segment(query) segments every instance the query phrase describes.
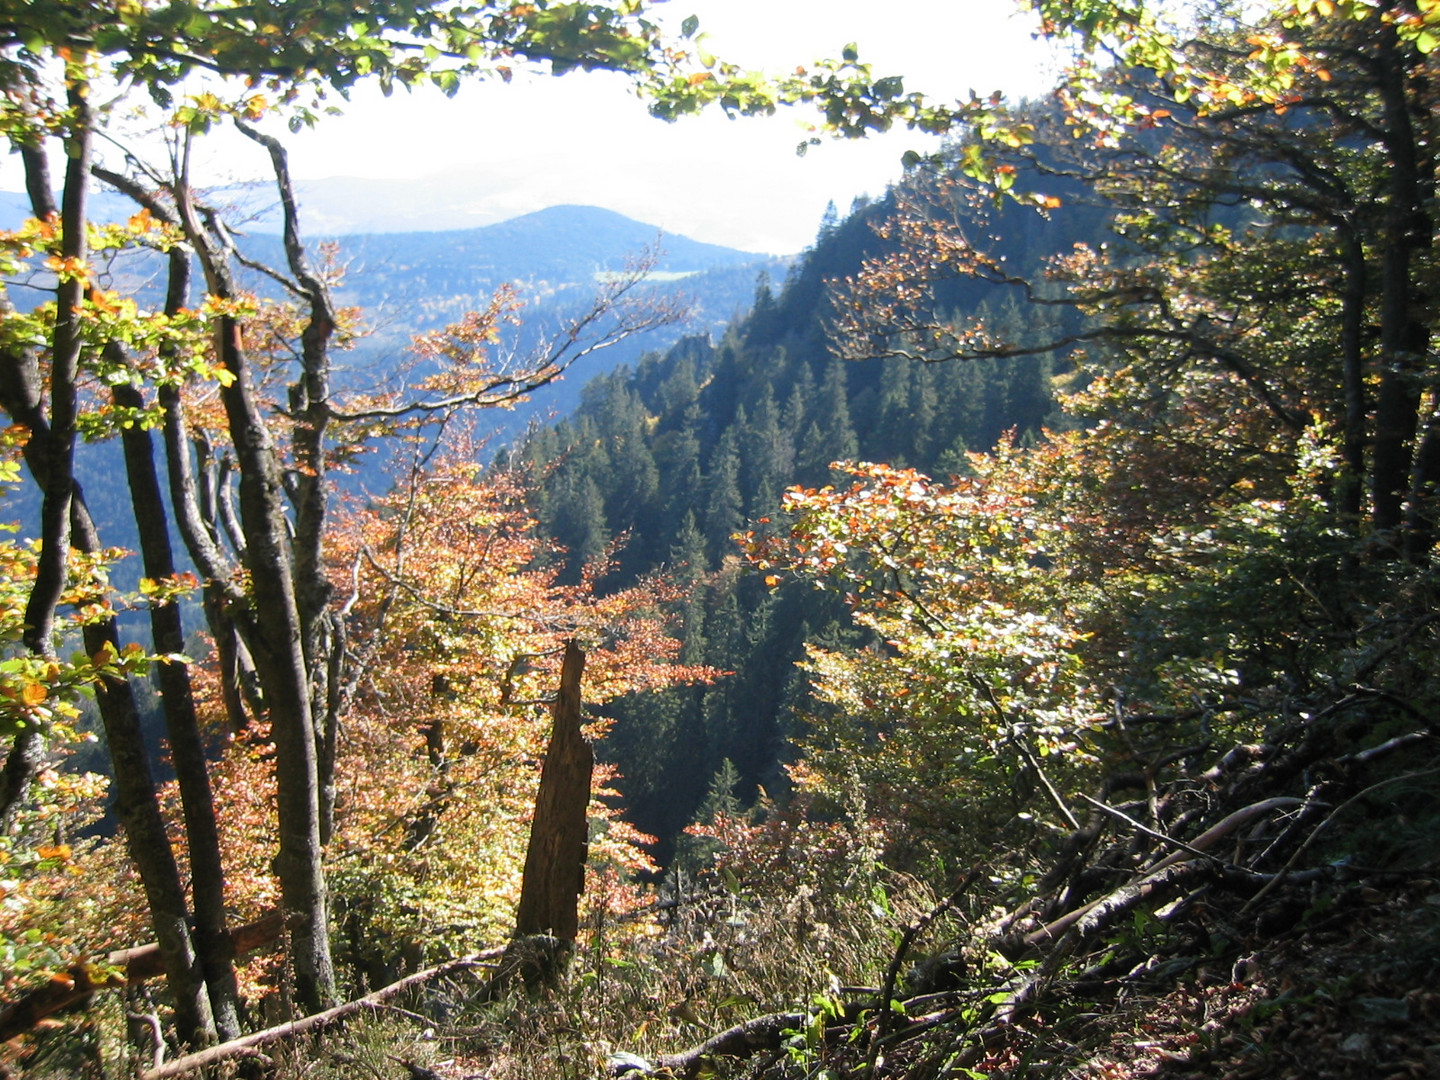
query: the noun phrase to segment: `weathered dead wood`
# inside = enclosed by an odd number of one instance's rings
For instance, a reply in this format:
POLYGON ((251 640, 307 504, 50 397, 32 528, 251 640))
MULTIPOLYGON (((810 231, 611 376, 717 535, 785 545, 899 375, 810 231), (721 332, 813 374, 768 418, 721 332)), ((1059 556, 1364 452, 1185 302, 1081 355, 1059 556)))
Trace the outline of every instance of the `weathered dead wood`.
POLYGON ((1287 877, 1314 841, 1344 812, 1376 791, 1390 785, 1440 774, 1440 768, 1430 768, 1387 778, 1367 787, 1338 806, 1306 837, 1277 874, 1257 893, 1249 899, 1241 909, 1242 913, 1255 907, 1287 877))
POLYGON ((1199 858, 1189 861, 1168 865, 1118 889, 1087 908, 1083 916, 1074 922, 1073 933, 1081 940, 1088 938, 1111 925, 1118 918, 1144 902, 1156 899, 1182 885, 1190 885, 1196 878, 1216 872, 1216 865, 1208 858, 1199 858))
MULTIPOLYGON (((278 908, 263 915, 257 920, 231 930, 229 936, 234 955, 240 956, 277 941, 283 930, 283 914, 278 908)), ((158 954, 158 945, 152 943, 130 949, 112 952, 108 959, 111 966, 122 967, 126 970, 126 981, 132 983, 158 976, 163 972, 158 954)))
POLYGON ((1282 796, 1260 801, 1232 813, 1189 842, 1187 850, 1172 852, 1147 869, 1138 880, 1077 909, 1026 935, 1023 940, 1026 945, 1034 945, 1046 940, 1053 940, 1086 917, 1090 911, 1105 904, 1122 891, 1144 884, 1162 871, 1181 862, 1187 854, 1205 852, 1222 839, 1251 821, 1273 810, 1298 806, 1304 801, 1296 797, 1282 796))
POLYGON ((699 1045, 673 1055, 661 1055, 656 1061, 656 1071, 668 1070, 672 1074, 689 1078, 698 1075, 707 1059, 720 1056, 747 1057, 762 1050, 777 1049, 782 1045, 786 1032, 801 1029, 807 1021, 804 1013, 786 1012, 757 1017, 716 1034, 699 1045))
MULTIPOLYGON (((165 974, 159 944, 152 943, 129 949, 112 952, 107 959, 110 969, 120 969, 124 974, 104 975, 97 965, 78 963, 55 975, 45 984, 29 992, 0 1010, 0 1042, 6 1041, 32 1028, 42 1020, 79 1003, 98 990, 141 982, 165 974)), ((276 941, 284 928, 281 911, 275 910, 250 923, 229 931, 233 956, 243 955, 276 941)))
POLYGON ((1081 798, 1103 812, 1119 819, 1141 834, 1150 837, 1176 849, 1219 862, 1223 861, 1185 842, 1154 829, 1150 828, 1119 809, 1101 801, 1082 794, 1081 798))
POLYGON ((516 925, 516 936, 546 935, 572 942, 578 933, 578 902, 584 888, 584 873, 588 850, 588 811, 594 762, 593 752, 581 729, 581 684, 585 655, 573 639, 566 644, 559 690, 553 711, 554 728, 543 768, 527 853, 516 925))
POLYGON ((138 1080, 161 1080, 186 1074, 237 1057, 252 1056, 257 1047, 308 1033, 368 1009, 380 1007, 389 999, 439 976, 501 956, 504 950, 496 948, 452 961, 412 974, 374 992, 336 1007, 254 1033, 177 1059, 159 1067, 142 1072, 138 1080))
POLYGON ((1397 736, 1379 745, 1336 759, 1339 765, 1364 765, 1399 750, 1406 750, 1431 740, 1435 737, 1434 733, 1427 731, 1416 731, 1397 736))

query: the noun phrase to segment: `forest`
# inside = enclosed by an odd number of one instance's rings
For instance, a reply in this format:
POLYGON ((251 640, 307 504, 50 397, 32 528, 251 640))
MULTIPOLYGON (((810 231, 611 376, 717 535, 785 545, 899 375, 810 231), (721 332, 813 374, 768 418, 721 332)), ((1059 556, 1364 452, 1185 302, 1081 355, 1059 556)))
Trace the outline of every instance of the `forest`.
POLYGON ((0 543, 0 1076, 191 1076, 864 1080, 1001 1077, 1422 1077, 1440 1074, 1440 728, 1440 380, 1435 356, 1440 0, 1196 0, 1192 4, 1020 0, 1071 62, 1047 99, 938 102, 860 61, 861 49, 788 73, 754 73, 709 54, 692 18, 675 37, 642 0, 240 4, 211 0, 0 0, 0 110, 34 215, 0 237, 0 485, 40 510, 0 543), (496 450, 484 419, 682 314, 633 262, 551 336, 521 335, 524 298, 505 285, 414 340, 386 388, 347 386, 339 359, 369 332, 331 247, 308 238, 283 135, 316 123, 353 89, 510 78, 513 68, 622 72, 661 119, 808 109, 820 135, 854 139, 897 126, 944 137, 881 197, 825 216, 812 246, 721 333, 697 333, 589 381, 574 412, 496 450), (281 243, 250 249, 209 197, 195 147, 224 126, 269 167, 285 230, 281 243), (137 551, 116 548, 90 511, 88 496, 130 504, 137 551), (378 494, 345 483, 377 459, 390 471, 378 494), (111 469, 87 474, 86 443, 112 444, 111 469), (91 213, 96 191, 132 204, 128 217, 91 213), (140 118, 164 131, 160 141, 126 141, 140 118))

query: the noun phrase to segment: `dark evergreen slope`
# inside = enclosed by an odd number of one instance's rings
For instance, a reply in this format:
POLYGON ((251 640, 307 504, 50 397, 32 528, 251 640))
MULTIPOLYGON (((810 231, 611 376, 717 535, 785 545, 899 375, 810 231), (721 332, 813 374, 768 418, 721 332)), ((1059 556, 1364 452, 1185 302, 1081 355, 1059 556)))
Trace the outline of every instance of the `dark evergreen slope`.
MULTIPOLYGON (((788 713, 805 688, 794 666, 806 641, 854 638, 835 599, 813 591, 769 587, 741 567, 732 535, 743 528, 762 528, 787 486, 830 483, 829 462, 842 459, 886 461, 937 473, 963 469, 965 451, 989 448, 1009 428, 1026 437, 1057 420, 1049 359, 1032 357, 1003 362, 921 364, 896 360, 845 362, 833 354, 829 337, 829 281, 856 273, 864 256, 880 249, 875 227, 892 208, 889 198, 824 225, 815 245, 796 265, 777 296, 762 276, 750 315, 732 325, 717 342, 699 335, 589 383, 574 416, 536 432, 513 458, 539 476, 535 507, 541 529, 568 550, 568 574, 620 544, 608 582, 618 585, 664 566, 682 575, 693 590, 683 610, 684 656, 734 673, 712 685, 629 699, 613 707, 617 723, 600 751, 620 766, 628 810, 637 826, 662 838, 660 857, 668 858, 676 832, 691 821, 712 777, 727 759, 738 769, 746 798, 759 786, 776 795, 784 788, 788 713)), ((1074 243, 1097 218, 1079 214, 1064 231, 1034 214, 1016 213, 1010 223, 1017 267, 1033 270, 1044 253, 1074 243)), ((994 287, 966 286, 951 299, 958 309, 1021 318, 1015 300, 994 287)))

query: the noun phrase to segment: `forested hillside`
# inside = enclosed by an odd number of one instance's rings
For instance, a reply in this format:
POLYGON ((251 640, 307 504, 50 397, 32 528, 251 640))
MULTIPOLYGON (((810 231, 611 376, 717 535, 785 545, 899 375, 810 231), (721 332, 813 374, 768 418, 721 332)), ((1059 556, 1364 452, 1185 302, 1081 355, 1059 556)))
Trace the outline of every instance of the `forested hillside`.
POLYGON ((39 535, 0 542, 0 1072, 39 1076, 540 1077, 922 1080, 986 1077, 1405 1077, 1440 1074, 1439 591, 1440 382, 1435 358, 1440 7, 1428 0, 1286 0, 1240 6, 1034 1, 1024 6, 1077 61, 1044 103, 934 102, 842 49, 840 58, 768 77, 709 55, 693 18, 667 30, 642 2, 336 5, 112 4, 0 4, 1 106, 34 216, 0 235, 6 298, 0 306, 0 485, 36 492, 39 535), (674 322, 639 272, 614 274, 534 353, 504 348, 520 310, 506 287, 411 342, 416 365, 401 385, 355 386, 342 365, 357 320, 305 232, 282 129, 321 122, 325 94, 513 75, 619 71, 665 120, 713 106, 735 114, 818 107, 816 132, 857 137, 898 124, 950 137, 877 200, 823 221, 813 248, 782 278, 755 281, 749 314, 592 382, 576 414, 492 458, 485 416, 555 382, 588 357, 674 322), (194 143, 222 123, 271 170, 286 234, 260 267, 192 173, 194 143), (139 551, 112 549, 87 495, 127 498, 139 551), (147 110, 172 134, 155 155, 107 150, 147 110), (76 462, 81 438, 115 445, 120 464, 88 486, 76 462), (346 491, 345 471, 383 454, 394 470, 388 490, 346 491), (174 781, 160 782, 144 736, 142 714, 159 713, 174 781), (143 284, 103 272, 115 254, 161 267, 143 284), (99 184, 134 207, 112 221, 89 195, 99 184), (145 644, 119 636, 125 616, 149 623, 145 644))
MULTIPOLYGON (((692 661, 734 673, 711 686, 684 688, 616 703, 607 711, 618 721, 600 750, 619 767, 627 814, 642 831, 660 836, 660 861, 668 863, 675 837, 691 821, 712 778, 729 762, 738 772, 737 796, 753 801, 758 785, 777 798, 789 792, 786 771, 806 682, 797 667, 806 641, 863 642, 837 599, 798 583, 779 589, 740 569, 735 535, 779 514, 782 494, 789 486, 829 484, 834 461, 883 461, 943 475, 966 470, 967 452, 991 450, 1002 437, 1032 444, 1045 427, 1066 424, 1053 395, 1050 355, 949 364, 892 359, 848 360, 835 336, 834 282, 859 273, 864 260, 895 250, 876 231, 898 208, 891 197, 824 222, 816 241, 782 284, 759 280, 752 311, 720 337, 693 337, 628 369, 589 381, 576 414, 536 433, 503 463, 536 477, 534 504, 540 533, 563 546, 565 574, 577 582, 586 563, 603 561, 602 589, 662 572, 679 573, 689 594, 681 626, 682 653, 692 661)), ((1012 207, 1003 251, 1020 272, 1039 274, 1045 249, 1102 237, 1103 213, 1091 210, 1055 222, 1012 207)), ((957 283, 945 300, 955 310, 1016 332, 1028 321, 1016 297, 1002 288, 957 283)))

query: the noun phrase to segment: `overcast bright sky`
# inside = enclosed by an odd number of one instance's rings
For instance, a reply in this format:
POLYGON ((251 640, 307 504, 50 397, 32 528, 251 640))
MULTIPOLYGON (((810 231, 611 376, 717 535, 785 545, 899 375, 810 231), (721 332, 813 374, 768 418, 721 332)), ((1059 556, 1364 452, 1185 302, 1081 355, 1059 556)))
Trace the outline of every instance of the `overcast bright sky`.
MULTIPOLYGON (((477 224, 564 203, 599 205, 693 238, 749 250, 791 254, 810 244, 827 201, 834 200, 842 214, 858 194, 879 195, 900 173, 899 159, 907 148, 928 149, 925 137, 910 132, 815 147, 802 159, 795 154, 805 114, 793 110, 768 119, 728 120, 719 113, 668 124, 654 120, 617 76, 579 74, 464 85, 454 100, 428 90, 385 98, 370 87, 357 94, 343 116, 325 118, 316 130, 288 138, 294 175, 301 179, 349 177, 409 179, 443 175, 461 192, 477 224)), ((711 52, 749 67, 781 71, 839 51, 853 40, 878 76, 903 75, 906 88, 948 99, 1000 89, 1013 97, 1043 94, 1053 84, 1057 59, 1049 46, 1032 39, 1034 19, 1011 0, 671 0, 657 9, 674 25, 696 13, 711 52)), ((238 157, 221 162, 233 179, 255 176, 260 166, 253 146, 234 136, 238 157)), ((12 167, 4 172, 4 188, 20 188, 12 167)))

